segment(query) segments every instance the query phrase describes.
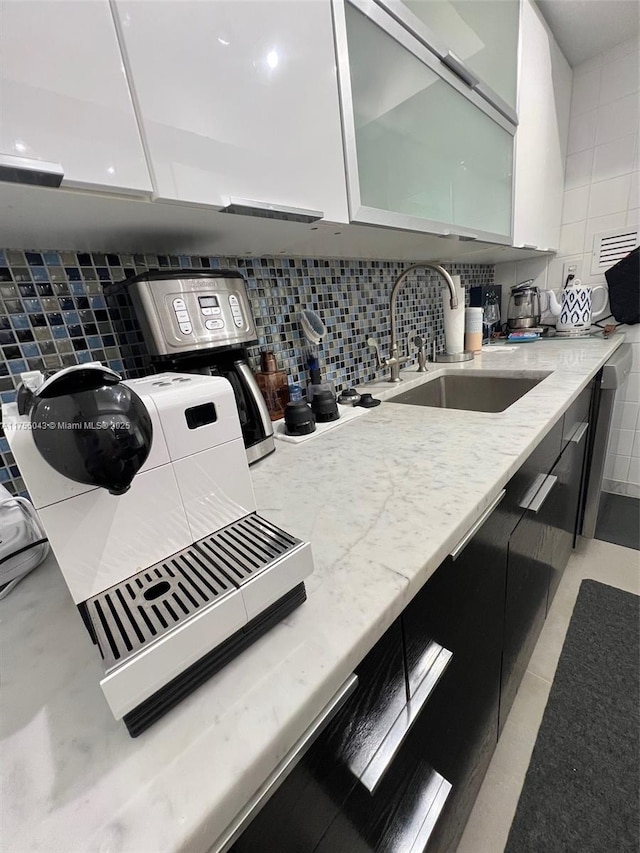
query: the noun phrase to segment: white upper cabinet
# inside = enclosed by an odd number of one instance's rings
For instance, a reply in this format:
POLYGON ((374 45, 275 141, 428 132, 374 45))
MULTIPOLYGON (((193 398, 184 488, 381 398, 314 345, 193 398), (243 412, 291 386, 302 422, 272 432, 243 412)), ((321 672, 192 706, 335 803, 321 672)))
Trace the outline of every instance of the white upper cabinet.
POLYGON ((394 18, 372 0, 335 0, 336 36, 338 48, 351 218, 356 222, 506 243, 511 243, 513 160, 513 124, 456 76, 394 18))
POLYGON ((63 185, 98 188, 114 191, 150 193, 152 189, 110 6, 108 0, 77 2, 70 0, 2 0, 0 7, 0 162, 14 162, 13 158, 21 158, 29 173, 37 161, 61 164, 64 174, 63 185))
POLYGON ((516 133, 515 166, 514 245, 556 251, 559 245, 559 241, 572 81, 572 71, 536 6, 528 0, 523 0, 521 21, 518 111, 519 125, 516 133))
POLYGON ((151 165, 156 197, 224 208, 239 198, 272 207, 313 210, 330 221, 347 222, 346 191, 330 0, 229 0, 142 2, 118 0, 115 5, 151 165))

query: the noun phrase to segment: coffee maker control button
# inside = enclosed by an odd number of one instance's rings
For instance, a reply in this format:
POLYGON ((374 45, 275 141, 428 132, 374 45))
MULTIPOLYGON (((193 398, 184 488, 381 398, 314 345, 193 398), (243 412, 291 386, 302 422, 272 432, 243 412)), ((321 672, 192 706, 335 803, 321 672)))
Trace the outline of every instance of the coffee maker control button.
POLYGON ((215 307, 210 309, 211 310, 211 314, 215 316, 218 315, 220 315, 222 313, 222 309, 219 307, 215 307))
POLYGON ((203 308, 202 307, 201 312, 203 316, 212 316, 214 312, 213 308, 207 307, 209 308, 203 308))
POLYGON ((205 320, 205 328, 208 330, 215 330, 219 329, 224 328, 224 321, 220 319, 216 319, 212 320, 205 320))
POLYGON ((177 298, 173 300, 173 306, 175 311, 182 311, 186 309, 186 306, 184 300, 180 298, 177 298))
POLYGON ((190 319, 188 311, 184 310, 176 310, 176 317, 179 323, 189 323, 190 319))
POLYGON ((190 323, 180 323, 179 325, 180 327, 180 331, 184 334, 189 336, 192 332, 192 327, 190 323))
POLYGON ((235 314, 234 317, 234 322, 237 327, 241 328, 243 325, 243 319, 241 315, 236 316, 235 314))
POLYGON ((239 302, 237 297, 233 294, 229 296, 229 303, 232 308, 238 308, 239 306, 239 302))

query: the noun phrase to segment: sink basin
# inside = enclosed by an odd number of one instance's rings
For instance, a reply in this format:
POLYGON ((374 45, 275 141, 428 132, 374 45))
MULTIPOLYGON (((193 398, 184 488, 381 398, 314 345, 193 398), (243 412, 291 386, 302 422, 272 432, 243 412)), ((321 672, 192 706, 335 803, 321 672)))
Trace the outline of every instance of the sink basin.
POLYGON ((494 413, 504 411, 542 381, 549 373, 526 377, 512 377, 471 374, 466 373, 448 374, 437 377, 388 400, 387 402, 421 406, 494 413))

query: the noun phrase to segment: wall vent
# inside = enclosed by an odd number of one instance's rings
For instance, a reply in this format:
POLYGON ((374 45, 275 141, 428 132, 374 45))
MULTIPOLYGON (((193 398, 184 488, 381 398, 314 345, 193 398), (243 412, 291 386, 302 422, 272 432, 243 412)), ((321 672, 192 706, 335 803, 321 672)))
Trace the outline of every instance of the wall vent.
POLYGON ((626 228, 613 231, 602 232, 594 236, 591 270, 592 275, 602 274, 631 252, 639 243, 638 228, 626 228))

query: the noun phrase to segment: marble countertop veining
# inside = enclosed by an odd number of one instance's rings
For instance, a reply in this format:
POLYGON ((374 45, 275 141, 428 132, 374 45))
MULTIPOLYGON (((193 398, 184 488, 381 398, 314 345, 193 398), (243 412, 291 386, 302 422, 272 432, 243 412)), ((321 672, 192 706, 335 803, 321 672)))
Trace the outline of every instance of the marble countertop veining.
MULTIPOLYGON (((277 452, 251 469, 260 513, 312 544, 315 570, 307 582, 308 601, 140 737, 130 740, 123 723, 114 721, 100 690, 101 665, 52 557, 28 577, 0 604, 2 655, 2 752, 0 840, 11 853, 161 853, 165 851, 213 851, 221 834, 360 661, 620 343, 623 335, 609 339, 522 344, 516 351, 487 350, 472 362, 446 369, 517 375, 525 370, 551 374, 504 413, 490 414, 385 404, 301 446, 279 443, 277 452)), ((404 371, 401 389, 382 381, 367 388, 383 399, 423 382, 445 369, 432 365, 427 375, 404 371)))

